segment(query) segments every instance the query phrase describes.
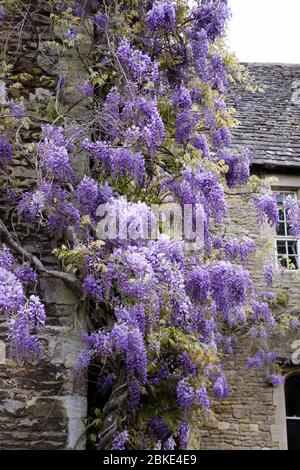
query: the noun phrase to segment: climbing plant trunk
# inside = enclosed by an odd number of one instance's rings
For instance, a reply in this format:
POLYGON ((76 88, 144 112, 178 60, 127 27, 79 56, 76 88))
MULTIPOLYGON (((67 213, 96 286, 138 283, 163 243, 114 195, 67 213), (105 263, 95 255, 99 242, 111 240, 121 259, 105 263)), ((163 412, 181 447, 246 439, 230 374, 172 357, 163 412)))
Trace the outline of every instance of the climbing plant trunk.
POLYGON ((110 396, 108 401, 105 405, 103 409, 103 423, 102 428, 99 435, 99 443, 98 450, 111 450, 113 437, 117 429, 118 417, 127 397, 127 382, 126 373, 124 365, 122 365, 119 370, 119 371, 116 383, 110 396))

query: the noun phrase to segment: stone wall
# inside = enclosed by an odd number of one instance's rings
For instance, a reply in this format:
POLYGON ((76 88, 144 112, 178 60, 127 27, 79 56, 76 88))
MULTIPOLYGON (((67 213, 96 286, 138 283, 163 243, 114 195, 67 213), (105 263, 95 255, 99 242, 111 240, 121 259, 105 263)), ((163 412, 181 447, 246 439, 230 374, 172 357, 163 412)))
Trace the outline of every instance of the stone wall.
MULTIPOLYGON (((273 449, 286 448, 286 439, 284 397, 283 385, 280 389, 275 389, 267 383, 267 370, 257 371, 249 370, 246 365, 246 360, 251 354, 251 345, 248 340, 243 340, 237 349, 235 355, 226 359, 225 366, 229 384, 229 396, 223 401, 213 400, 213 414, 199 430, 201 437, 200 449, 273 449)), ((288 297, 287 311, 296 307, 300 303, 299 271, 287 271, 283 277, 278 275, 272 289, 266 289, 264 284, 262 268, 268 256, 275 256, 275 243, 273 230, 268 227, 260 227, 257 221, 255 209, 251 200, 247 201, 238 197, 234 196, 228 199, 229 210, 228 225, 228 231, 237 237, 246 235, 252 238, 257 243, 257 254, 248 263, 247 267, 250 271, 258 291, 269 290, 288 297), (271 249, 265 248, 271 244, 271 249)), ((290 361, 293 350, 290 344, 283 342, 276 345, 280 357, 290 361)), ((298 186, 300 188, 300 178, 295 176, 298 186)), ((287 184, 284 178, 282 185, 287 184)), ((279 179, 276 186, 280 185, 279 179)))
MULTIPOLYGON (((84 420, 87 409, 85 385, 75 376, 74 366, 82 345, 79 339, 76 327, 76 318, 80 321, 80 309, 78 312, 78 299, 62 281, 48 278, 42 278, 41 283, 42 296, 45 302, 47 314, 47 325, 42 335, 43 349, 43 358, 35 364, 21 366, 12 361, 7 356, 6 363, 0 365, 0 449, 56 449, 73 448, 77 440, 84 430, 84 420)), ((84 438, 80 443, 79 448, 84 446, 84 438)))
MULTIPOLYGON (((1 354, 0 369, 0 449, 60 449, 73 448, 81 435, 77 448, 84 448, 85 444, 84 428, 87 411, 86 385, 84 380, 79 380, 74 370, 78 354, 82 347, 78 332, 84 330, 84 317, 79 299, 75 292, 61 280, 42 276, 40 284, 40 294, 45 304, 47 315, 46 327, 42 335, 43 359, 35 364, 27 365, 19 365, 10 359, 7 350, 5 359, 1 354)), ((21 128, 22 140, 27 143, 39 141, 40 125, 48 120, 38 120, 37 107, 40 111, 47 108, 55 95, 55 85, 57 69, 51 64, 45 62, 43 49, 47 43, 53 39, 49 22, 48 2, 39 0, 30 5, 40 8, 31 12, 31 18, 21 24, 17 18, 13 35, 11 26, 7 31, 1 26, 0 49, 7 47, 9 62, 13 64, 12 73, 27 73, 31 76, 22 82, 22 88, 12 88, 9 93, 9 99, 23 96, 26 107, 26 113, 31 119, 29 129, 21 128), (32 22, 36 22, 37 30, 32 27, 32 22), (37 32, 40 38, 37 42, 37 32)), ((56 243, 42 227, 37 228, 29 225, 20 225, 15 215, 7 212, 4 197, 1 201, 1 217, 11 228, 16 238, 29 252, 38 256, 46 268, 57 269, 58 265, 51 253, 56 243)), ((25 150, 15 147, 12 169, 9 178, 0 175, 2 186, 8 188, 12 187, 17 191, 31 188, 35 181, 36 174, 33 162, 25 150)), ((0 328, 1 338, 5 341, 5 324, 1 323, 0 328)), ((74 106, 74 113, 79 111, 74 106)))

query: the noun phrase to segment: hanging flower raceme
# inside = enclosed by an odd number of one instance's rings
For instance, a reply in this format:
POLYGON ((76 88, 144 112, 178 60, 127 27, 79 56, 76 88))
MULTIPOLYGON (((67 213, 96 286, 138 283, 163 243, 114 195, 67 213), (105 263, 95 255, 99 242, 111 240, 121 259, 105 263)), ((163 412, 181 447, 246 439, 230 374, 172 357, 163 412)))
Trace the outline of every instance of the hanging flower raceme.
POLYGON ((159 76, 158 68, 156 63, 152 61, 150 57, 145 53, 137 49, 133 48, 127 40, 123 39, 120 43, 117 49, 116 53, 119 60, 125 71, 128 75, 129 79, 134 81, 141 82, 155 82, 158 80, 159 76))
POLYGON ((3 7, 1 5, 0 7, 0 22, 3 22, 4 21, 6 17, 6 13, 3 7))
POLYGON ((8 329, 6 336, 10 344, 11 354, 16 360, 21 362, 28 359, 39 358, 41 354, 41 346, 36 334, 42 330, 45 325, 46 317, 45 310, 40 300, 37 296, 31 294, 29 298, 26 297, 26 287, 37 282, 37 277, 35 272, 28 266, 23 267, 17 264, 17 260, 13 256, 9 249, 4 245, 0 251, 0 313, 2 318, 7 322, 8 329))
POLYGON ((195 8, 192 13, 195 20, 194 24, 196 28, 200 29, 201 28, 205 29, 209 38, 214 41, 215 39, 223 34, 225 26, 230 16, 230 12, 229 8, 227 4, 227 0, 222 0, 217 3, 213 0, 207 1, 201 0, 195 8))
POLYGON ((286 209, 287 221, 288 225, 289 235, 296 237, 299 237, 300 233, 300 208, 299 201, 296 200, 290 196, 289 196, 285 198, 284 205, 286 209))
POLYGON ((12 160, 12 155, 10 143, 8 139, 4 133, 0 131, 0 165, 1 167, 6 168, 12 160))
POLYGON ((86 139, 83 144, 84 148, 88 151, 90 157, 98 160, 102 165, 105 172, 109 172, 114 178, 122 178, 127 175, 133 178, 137 183, 142 184, 145 177, 145 162, 142 154, 133 152, 130 148, 124 147, 114 148, 110 147, 107 143, 98 141, 94 143, 91 143, 86 139))
POLYGON ((228 387, 227 380, 224 374, 221 374, 216 380, 213 386, 213 390, 216 397, 216 398, 221 399, 227 398, 226 397, 228 393, 228 387))
POLYGON ((248 151, 246 150, 241 154, 234 154, 227 150, 226 150, 221 154, 221 158, 228 167, 228 170, 225 176, 228 187, 231 188, 239 187, 244 185, 248 182, 250 175, 250 163, 248 151))
POLYGON ((159 0, 154 3, 151 10, 147 13, 146 18, 146 25, 148 30, 153 32, 162 31, 174 31, 176 24, 176 20, 177 4, 175 1, 167 0, 159 0))
POLYGON ((126 431, 122 431, 122 432, 115 436, 112 443, 112 450, 125 450, 125 445, 128 439, 128 432, 126 431))
POLYGON ((89 215, 95 218, 97 207, 98 209, 99 204, 104 204, 108 202, 111 198, 113 194, 111 188, 107 185, 101 186, 93 179, 85 175, 76 188, 75 193, 79 209, 82 215, 89 215))
POLYGON ((253 284, 249 272, 245 270, 240 266, 234 267, 229 261, 221 261, 211 266, 209 271, 210 275, 211 295, 215 303, 216 309, 219 312, 229 319, 230 319, 230 314, 234 309, 247 304, 248 297, 253 295, 253 284))
POLYGON ((27 223, 32 223, 35 221, 40 221, 42 218, 42 214, 45 206, 46 200, 46 196, 43 191, 39 190, 32 192, 25 192, 22 197, 18 205, 17 210, 19 215, 23 215, 24 218, 27 223))
POLYGON ((24 117, 25 113, 25 108, 24 103, 20 102, 12 102, 11 105, 11 112, 14 118, 20 120, 24 117))
POLYGON ((266 194, 261 196, 255 200, 255 205, 258 212, 258 220, 262 223, 266 223, 266 222, 275 227, 279 224, 279 212, 277 204, 276 197, 274 194, 266 194))
POLYGON ((47 125, 42 128, 43 135, 43 139, 40 145, 39 150, 41 158, 42 167, 46 177, 50 179, 52 178, 59 182, 72 181, 74 178, 74 172, 71 166, 69 152, 68 154, 67 143, 63 134, 63 129, 47 125))
POLYGON ((189 275, 186 283, 187 285, 187 290, 191 298, 194 302, 205 303, 208 299, 208 295, 210 287, 210 279, 208 269, 199 267, 192 271, 189 275))
POLYGON ((267 261, 268 262, 264 265, 263 270, 264 280, 267 287, 272 287, 275 275, 276 270, 275 269, 275 265, 274 260, 271 259, 267 261))
POLYGON ((225 239, 223 247, 224 253, 228 259, 233 260, 239 260, 243 262, 247 260, 251 254, 254 254, 256 246, 254 241, 248 237, 244 237, 240 239, 229 238, 225 239))

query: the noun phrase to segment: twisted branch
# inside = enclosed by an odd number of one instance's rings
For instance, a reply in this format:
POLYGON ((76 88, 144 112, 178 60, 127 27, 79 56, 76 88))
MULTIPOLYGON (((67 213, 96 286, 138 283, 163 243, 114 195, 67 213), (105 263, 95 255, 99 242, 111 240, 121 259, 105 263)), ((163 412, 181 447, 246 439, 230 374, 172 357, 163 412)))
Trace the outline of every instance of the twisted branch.
POLYGON ((41 261, 34 255, 29 252, 20 245, 13 237, 1 219, 0 220, 0 239, 6 243, 12 250, 16 254, 20 256, 24 259, 30 262, 36 268, 39 273, 57 278, 62 280, 69 284, 81 297, 82 291, 82 285, 80 281, 74 276, 72 274, 61 271, 54 270, 50 270, 46 269, 41 261))
POLYGON ((111 450, 112 440, 114 435, 117 430, 118 422, 118 418, 119 412, 123 405, 128 393, 127 388, 127 380, 125 371, 125 367, 121 367, 118 376, 117 382, 112 392, 108 401, 105 405, 103 409, 103 423, 101 432, 99 434, 99 443, 98 450, 111 450))

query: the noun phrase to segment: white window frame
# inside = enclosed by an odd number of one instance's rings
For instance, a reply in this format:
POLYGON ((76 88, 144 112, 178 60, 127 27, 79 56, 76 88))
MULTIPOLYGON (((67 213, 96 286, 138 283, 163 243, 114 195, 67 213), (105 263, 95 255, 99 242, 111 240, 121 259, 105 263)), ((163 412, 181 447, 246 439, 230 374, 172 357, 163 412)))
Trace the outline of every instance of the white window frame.
MULTIPOLYGON (((300 239, 294 236, 286 235, 278 235, 276 229, 275 230, 275 247, 276 259, 276 263, 279 268, 282 268, 287 270, 291 272, 295 271, 297 273, 300 269, 300 239), (297 268, 293 268, 285 267, 280 263, 279 258, 280 254, 278 253, 277 246, 277 241, 286 241, 284 242, 292 241, 296 241, 297 247, 297 262, 298 266, 297 268)), ((274 190, 275 193, 280 193, 293 195, 296 201, 297 199, 298 201, 298 194, 297 190, 291 189, 282 189, 280 190, 274 190)), ((284 222, 286 226, 286 218, 284 222)), ((289 254, 287 252, 287 258, 289 254)))

